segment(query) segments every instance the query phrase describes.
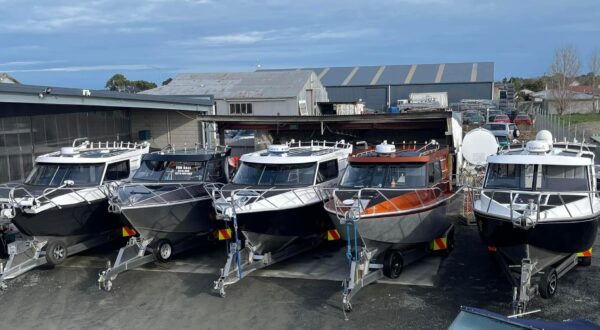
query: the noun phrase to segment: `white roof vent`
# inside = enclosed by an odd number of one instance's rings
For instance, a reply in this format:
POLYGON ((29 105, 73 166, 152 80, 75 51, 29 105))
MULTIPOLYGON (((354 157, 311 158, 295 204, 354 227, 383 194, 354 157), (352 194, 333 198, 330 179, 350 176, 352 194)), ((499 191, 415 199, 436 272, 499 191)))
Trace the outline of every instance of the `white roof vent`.
POLYGON ((78 152, 77 148, 71 147, 62 147, 60 151, 61 155, 70 156, 78 154, 78 152))
POLYGON ((285 145, 271 145, 269 146, 268 147, 268 152, 271 153, 280 154, 287 153, 289 150, 289 146, 285 145))
POLYGON ((549 148, 551 148, 553 144, 553 137, 551 132, 547 130, 540 130, 536 135, 536 140, 539 141, 545 142, 549 148))
POLYGON ((387 140, 384 140, 382 144, 376 145, 376 153, 381 154, 390 154, 396 152, 396 150, 395 145, 391 144, 387 144, 387 140))
POLYGON ((546 141, 542 140, 535 140, 527 142, 526 146, 526 150, 529 152, 534 153, 545 153, 549 151, 550 151, 550 147, 548 143, 546 141))

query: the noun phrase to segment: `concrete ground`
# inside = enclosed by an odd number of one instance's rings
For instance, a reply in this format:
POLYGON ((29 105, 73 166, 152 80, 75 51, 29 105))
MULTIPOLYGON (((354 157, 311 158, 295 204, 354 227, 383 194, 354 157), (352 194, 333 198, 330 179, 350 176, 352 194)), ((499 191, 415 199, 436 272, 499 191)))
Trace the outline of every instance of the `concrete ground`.
MULTIPOLYGON (((345 321, 341 306, 341 282, 335 278, 346 272, 334 269, 340 257, 339 246, 328 245, 255 276, 251 276, 228 288, 226 299, 211 292, 219 265, 212 260, 224 260, 223 246, 206 247, 205 255, 187 252, 170 265, 155 265, 121 274, 115 281, 112 292, 100 291, 96 285, 97 275, 106 260, 117 253, 105 247, 71 258, 66 265, 52 269, 34 270, 8 283, 8 290, 0 293, 1 329, 220 329, 224 328, 277 329, 288 328, 319 329, 323 328, 434 329, 447 328, 463 305, 479 307, 506 314, 510 313, 511 288, 506 279, 491 266, 485 247, 480 243, 475 227, 457 226, 456 249, 448 258, 431 257, 414 266, 405 281, 420 285, 373 284, 363 289, 353 300, 354 309, 345 321), (293 279, 297 270, 325 263, 314 269, 316 279, 293 279)), ((542 308, 534 317, 556 320, 584 318, 600 324, 600 258, 595 257, 592 267, 576 268, 560 280, 558 295, 552 300, 535 299, 531 309, 542 308)), ((600 251, 599 241, 595 249, 600 251)))

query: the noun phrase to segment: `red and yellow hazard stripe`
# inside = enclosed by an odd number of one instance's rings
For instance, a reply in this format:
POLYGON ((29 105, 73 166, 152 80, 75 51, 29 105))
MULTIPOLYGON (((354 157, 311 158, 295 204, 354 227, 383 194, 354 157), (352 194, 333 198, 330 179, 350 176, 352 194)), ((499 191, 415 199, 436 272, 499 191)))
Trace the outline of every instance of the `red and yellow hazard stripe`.
POLYGON ((136 231, 131 228, 127 227, 128 226, 123 226, 121 231, 122 237, 128 237, 136 235, 136 231))
POLYGON ((592 248, 591 248, 588 250, 577 253, 577 256, 580 257, 591 257, 592 255, 592 248))
POLYGON ((228 240, 232 238, 231 233, 232 233, 231 229, 227 228, 225 229, 220 229, 216 231, 216 235, 218 239, 219 240, 228 240))
POLYGON ((447 238, 445 237, 441 237, 443 238, 436 238, 432 241, 431 245, 431 249, 434 251, 445 250, 447 249, 447 238))
POLYGON ((335 229, 331 230, 328 230, 327 233, 327 240, 329 241, 333 241, 340 240, 341 237, 340 236, 339 232, 335 229))

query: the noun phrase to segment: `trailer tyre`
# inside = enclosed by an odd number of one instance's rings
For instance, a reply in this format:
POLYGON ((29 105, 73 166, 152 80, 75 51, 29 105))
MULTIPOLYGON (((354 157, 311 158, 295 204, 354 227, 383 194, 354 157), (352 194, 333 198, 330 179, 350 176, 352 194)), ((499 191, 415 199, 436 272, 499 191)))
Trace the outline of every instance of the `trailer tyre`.
POLYGON ((156 243, 154 251, 154 254, 157 260, 161 262, 168 262, 171 257, 173 253, 173 249, 172 245, 169 241, 165 239, 161 239, 156 243))
POLYGON ((541 278, 539 284, 539 292, 541 297, 545 299, 549 299, 553 297, 556 293, 558 286, 558 276, 557 271, 553 268, 548 268, 545 272, 541 278))
POLYGON ((47 244, 45 252, 46 252, 45 257, 48 263, 52 266, 58 265, 64 262, 67 256, 67 247, 65 243, 59 240, 53 240, 47 244))
POLYGON ((591 256, 586 256, 584 257, 579 257, 578 260, 577 264, 580 266, 586 266, 584 267, 591 266, 592 260, 591 256))
POLYGON ((402 255, 399 251, 393 250, 389 250, 384 254, 383 271, 384 275, 389 278, 394 279, 398 278, 402 272, 404 265, 404 261, 402 255))

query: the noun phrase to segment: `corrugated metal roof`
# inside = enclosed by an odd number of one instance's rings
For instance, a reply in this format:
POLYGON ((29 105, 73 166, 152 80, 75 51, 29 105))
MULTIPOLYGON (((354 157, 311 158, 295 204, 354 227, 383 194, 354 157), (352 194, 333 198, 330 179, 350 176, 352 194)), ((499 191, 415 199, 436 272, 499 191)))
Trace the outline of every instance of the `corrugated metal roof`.
POLYGON ((314 73, 312 71, 300 70, 295 71, 242 72, 228 73, 190 73, 177 75, 168 85, 158 87, 154 89, 143 92, 144 94, 163 95, 203 95, 207 94, 212 95, 216 99, 286 98, 295 97, 303 90, 306 84, 314 73))
POLYGON ((340 86, 396 85, 415 84, 458 83, 485 82, 494 82, 494 62, 472 62, 467 63, 427 64, 374 66, 352 67, 344 67, 288 69, 262 69, 257 71, 262 72, 274 72, 290 70, 311 70, 318 74, 323 85, 331 87, 340 86), (377 74, 379 74, 379 78, 375 80, 377 74), (350 80, 346 82, 349 77, 350 80))

